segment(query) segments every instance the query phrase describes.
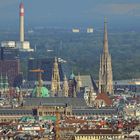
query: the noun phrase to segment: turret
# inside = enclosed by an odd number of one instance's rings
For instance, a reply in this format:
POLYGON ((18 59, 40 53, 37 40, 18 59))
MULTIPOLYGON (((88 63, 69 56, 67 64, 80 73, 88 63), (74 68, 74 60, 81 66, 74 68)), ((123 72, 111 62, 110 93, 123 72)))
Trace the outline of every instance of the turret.
POLYGON ((80 88, 82 87, 82 82, 81 77, 79 72, 77 79, 76 92, 80 92, 80 88))
POLYGON ((69 92, 68 94, 69 91, 69 88, 67 78, 65 74, 64 78, 63 85, 62 93, 64 97, 68 97, 69 92))

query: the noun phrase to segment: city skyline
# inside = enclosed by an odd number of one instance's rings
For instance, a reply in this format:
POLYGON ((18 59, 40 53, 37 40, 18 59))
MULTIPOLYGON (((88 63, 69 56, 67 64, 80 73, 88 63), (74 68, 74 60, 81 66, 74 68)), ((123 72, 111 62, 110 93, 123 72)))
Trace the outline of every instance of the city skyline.
POLYGON ((140 34, 139 30, 140 16, 140 4, 138 0, 105 0, 43 0, 39 1, 27 0, 1 0, 0 7, 0 39, 1 43, 0 48, 0 124, 0 140, 13 140, 24 139, 33 140, 90 140, 124 140, 133 139, 138 140, 140 137, 140 63, 140 34))

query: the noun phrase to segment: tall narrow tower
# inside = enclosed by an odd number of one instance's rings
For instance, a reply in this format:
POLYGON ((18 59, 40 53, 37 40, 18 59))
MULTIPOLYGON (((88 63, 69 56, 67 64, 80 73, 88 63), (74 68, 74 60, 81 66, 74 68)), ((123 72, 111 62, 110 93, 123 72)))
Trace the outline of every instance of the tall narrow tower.
POLYGON ((24 41, 24 5, 22 1, 20 4, 20 14, 19 12, 20 16, 19 14, 20 18, 20 42, 23 43, 24 41))
POLYGON ((57 58, 55 58, 54 66, 52 71, 52 75, 51 88, 52 96, 58 96, 59 92, 61 91, 60 82, 60 77, 59 73, 58 62, 57 58))
POLYGON ((99 78, 99 90, 100 94, 102 92, 111 94, 112 92, 113 94, 113 86, 112 71, 111 56, 109 53, 108 46, 108 41, 107 26, 107 22, 105 18, 104 25, 104 38, 103 53, 101 57, 100 58, 100 63, 99 78))
POLYGON ((68 82, 66 76, 65 74, 63 84, 62 93, 64 97, 68 97, 69 91, 69 87, 68 82))

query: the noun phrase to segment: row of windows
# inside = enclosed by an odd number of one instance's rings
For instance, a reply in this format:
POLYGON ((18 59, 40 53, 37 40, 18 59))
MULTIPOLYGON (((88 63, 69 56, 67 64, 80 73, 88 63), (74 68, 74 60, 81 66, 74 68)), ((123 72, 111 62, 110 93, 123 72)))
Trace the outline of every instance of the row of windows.
POLYGON ((0 119, 0 122, 5 122, 14 121, 18 121, 18 117, 17 119, 0 119))
POLYGON ((101 139, 114 138, 118 138, 122 136, 112 136, 108 135, 110 136, 78 136, 74 137, 77 139, 75 140, 80 140, 81 138, 84 139, 84 138, 88 140, 89 138, 89 140, 94 138, 95 139, 101 139))
POLYGON ((104 113, 106 112, 102 113, 82 113, 78 112, 80 113, 73 113, 73 115, 104 115, 102 116, 112 115, 114 113, 104 113))
MULTIPOLYGON (((57 113, 55 112, 39 112, 39 116, 46 115, 55 115, 57 113)), ((61 112, 59 113, 64 114, 67 112, 64 111, 65 112, 61 112)), ((67 115, 70 115, 72 113, 68 112, 67 113, 67 115)))

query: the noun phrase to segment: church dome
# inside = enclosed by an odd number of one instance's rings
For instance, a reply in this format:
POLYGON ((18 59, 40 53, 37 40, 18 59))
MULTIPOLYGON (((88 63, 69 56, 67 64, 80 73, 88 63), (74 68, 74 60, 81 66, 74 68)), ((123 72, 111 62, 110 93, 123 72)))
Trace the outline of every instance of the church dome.
POLYGON ((70 80, 76 79, 75 78, 75 76, 73 72, 72 73, 70 76, 70 80))
MULTIPOLYGON (((49 91, 46 87, 42 86, 41 89, 41 93, 40 97, 49 97, 49 91)), ((33 97, 37 97, 37 92, 39 89, 39 87, 37 85, 33 90, 32 95, 33 97)))

